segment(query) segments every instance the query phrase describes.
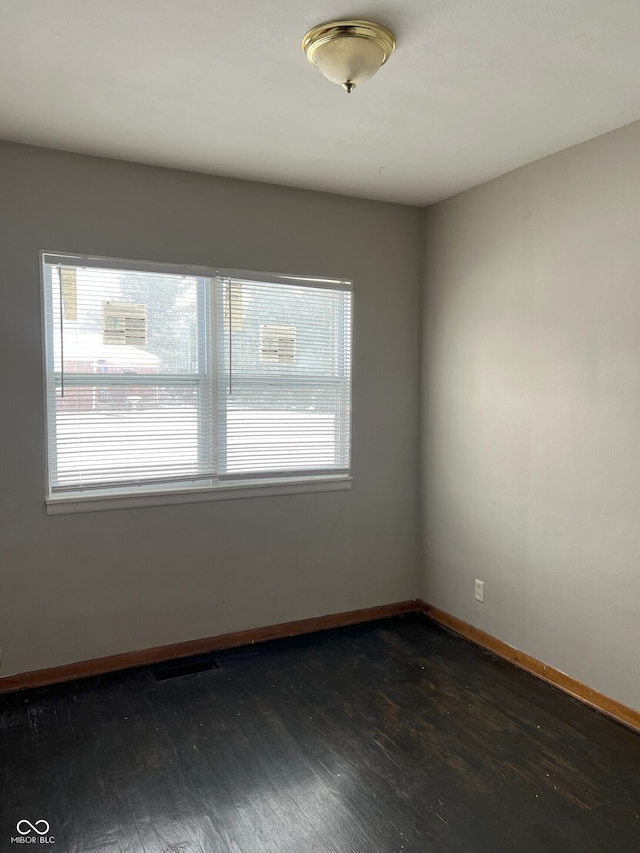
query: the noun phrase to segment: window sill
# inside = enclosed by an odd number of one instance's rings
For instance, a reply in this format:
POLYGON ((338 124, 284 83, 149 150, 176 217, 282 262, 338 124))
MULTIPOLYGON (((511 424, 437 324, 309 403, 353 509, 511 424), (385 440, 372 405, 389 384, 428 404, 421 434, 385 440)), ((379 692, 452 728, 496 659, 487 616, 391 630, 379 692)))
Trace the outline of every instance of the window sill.
POLYGON ((225 484, 214 487, 206 487, 157 492, 147 491, 135 494, 120 495, 98 494, 78 494, 46 499, 47 515, 55 515, 159 506, 261 497, 350 490, 353 477, 344 475, 336 477, 324 477, 312 479, 246 483, 240 484, 225 484))

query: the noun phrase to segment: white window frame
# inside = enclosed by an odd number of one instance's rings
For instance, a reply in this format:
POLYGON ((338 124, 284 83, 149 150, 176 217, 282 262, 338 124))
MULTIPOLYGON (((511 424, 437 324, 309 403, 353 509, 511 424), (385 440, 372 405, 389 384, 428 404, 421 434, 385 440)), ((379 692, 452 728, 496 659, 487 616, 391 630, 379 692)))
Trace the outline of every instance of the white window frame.
MULTIPOLYGON (((224 475, 215 481, 200 483, 177 482, 175 489, 150 483, 133 485, 128 493, 115 493, 112 488, 93 488, 65 494, 52 492, 50 460, 55 456, 55 439, 49 429, 49 416, 48 382, 53 361, 50 336, 47 331, 47 320, 50 310, 50 296, 44 274, 45 265, 54 259, 77 266, 116 269, 149 273, 181 275, 206 279, 230 278, 248 281, 281 283, 349 291, 352 295, 352 305, 348 332, 351 354, 353 350, 353 285, 350 280, 235 270, 218 267, 150 262, 68 252, 41 250, 39 254, 41 284, 45 446, 45 501, 47 513, 53 515, 210 501, 349 490, 352 482, 351 462, 346 473, 293 472, 290 477, 247 479, 237 478, 227 482, 224 475)), ((198 314, 198 322, 217 328, 216 306, 208 304, 204 314, 198 314)), ((210 371, 214 373, 216 358, 214 336, 207 331, 210 371)), ((351 417, 340 434, 351 450, 351 417)), ((216 378, 214 374, 210 379, 211 393, 217 407, 216 378)), ((176 376, 154 376, 155 384, 159 378, 169 383, 182 381, 176 376)), ((352 399, 352 381, 347 391, 352 399)))

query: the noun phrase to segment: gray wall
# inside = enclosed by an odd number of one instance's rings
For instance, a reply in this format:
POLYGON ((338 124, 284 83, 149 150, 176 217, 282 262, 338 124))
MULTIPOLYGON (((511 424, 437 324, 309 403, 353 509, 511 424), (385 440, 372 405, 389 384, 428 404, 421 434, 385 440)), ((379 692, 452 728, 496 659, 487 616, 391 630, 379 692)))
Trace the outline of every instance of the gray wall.
POLYGON ((422 483, 424 544, 423 598, 632 707, 640 708, 640 141, 640 124, 635 124, 532 164, 429 209, 426 217, 422 437, 422 483), (474 603, 474 577, 485 581, 485 605, 474 603))
POLYGON ((210 177, 0 143, 0 344, 3 367, 3 409, 0 421, 0 615, 1 675, 162 644, 412 598, 419 594, 419 534, 417 457, 422 236, 420 212, 412 208, 210 177), (44 508, 44 438, 38 250, 42 248, 123 257, 352 278, 355 287, 354 336, 353 490, 49 517, 44 508))

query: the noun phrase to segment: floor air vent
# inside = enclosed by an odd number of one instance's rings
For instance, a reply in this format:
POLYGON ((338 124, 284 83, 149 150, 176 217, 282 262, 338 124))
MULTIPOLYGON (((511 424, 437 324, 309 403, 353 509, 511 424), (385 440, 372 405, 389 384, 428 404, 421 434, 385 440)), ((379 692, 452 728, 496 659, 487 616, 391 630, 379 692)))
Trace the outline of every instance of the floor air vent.
POLYGON ((221 665, 216 659, 210 658, 193 661, 186 661, 182 660, 159 665, 155 667, 152 673, 154 679, 159 682, 182 677, 199 674, 211 670, 220 669, 221 665))

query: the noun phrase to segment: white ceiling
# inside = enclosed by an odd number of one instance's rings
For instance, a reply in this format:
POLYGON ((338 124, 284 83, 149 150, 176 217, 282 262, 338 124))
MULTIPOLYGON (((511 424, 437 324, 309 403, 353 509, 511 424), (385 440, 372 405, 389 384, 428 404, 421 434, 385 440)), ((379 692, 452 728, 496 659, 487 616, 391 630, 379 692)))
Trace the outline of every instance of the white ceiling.
POLYGON ((424 206, 533 160, 640 118, 640 1, 631 0, 367 0, 137 0, 0 0, 0 138, 110 157, 424 206), (377 76, 350 95, 324 79, 307 61, 300 48, 301 38, 311 26, 336 17, 365 17, 387 25, 396 34, 397 50, 377 76))

